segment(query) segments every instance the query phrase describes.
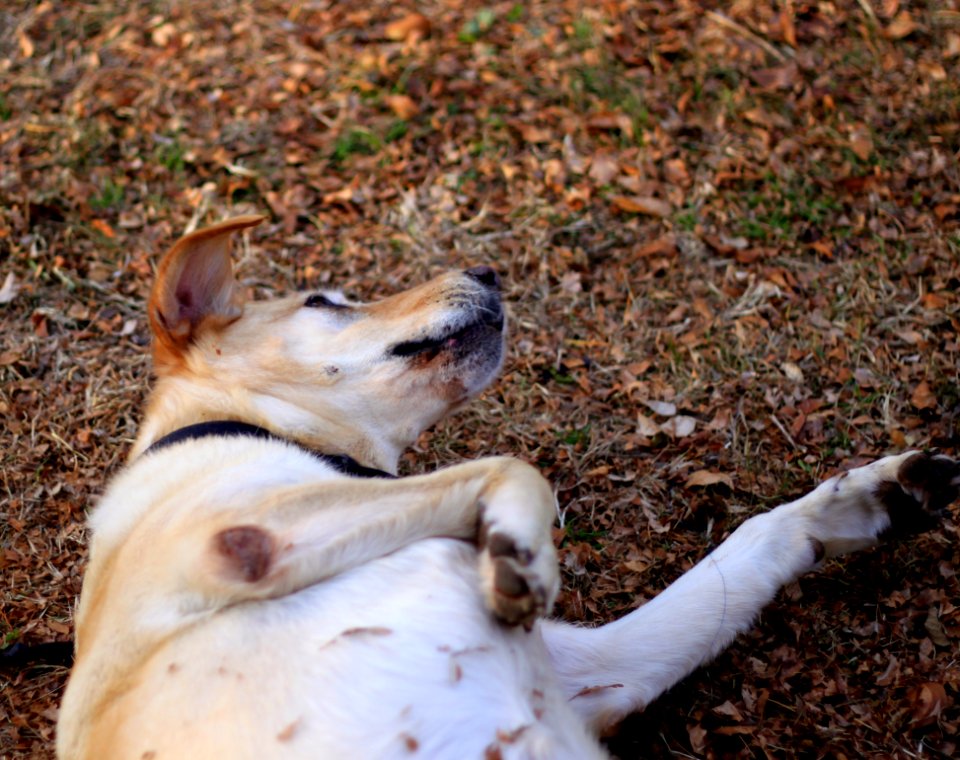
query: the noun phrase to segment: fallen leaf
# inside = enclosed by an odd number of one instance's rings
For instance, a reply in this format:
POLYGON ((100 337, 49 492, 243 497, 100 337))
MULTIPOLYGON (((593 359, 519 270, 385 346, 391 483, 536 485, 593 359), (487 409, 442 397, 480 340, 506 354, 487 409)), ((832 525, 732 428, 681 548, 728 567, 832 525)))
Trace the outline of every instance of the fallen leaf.
POLYGON ((931 409, 936 408, 938 402, 933 392, 926 381, 922 381, 914 390, 911 397, 911 402, 916 409, 931 409))
POLYGON ((662 416, 672 416, 676 415, 677 411, 676 405, 670 402, 655 400, 645 400, 641 402, 655 413, 662 416))
POLYGON ((404 41, 415 35, 424 37, 429 34, 431 27, 430 21, 424 15, 417 13, 411 13, 403 18, 390 23, 385 27, 384 32, 387 39, 398 41, 404 41))
POLYGON ((620 167, 616 158, 608 153, 598 153, 593 156, 588 175, 596 185, 601 186, 610 184, 615 177, 620 173, 620 167))
POLYGON ((637 213, 660 217, 666 217, 670 215, 672 211, 670 204, 666 202, 652 197, 640 196, 627 196, 617 195, 610 198, 613 204, 622 210, 631 213, 637 213))
POLYGON ((925 623, 925 628, 931 640, 937 645, 942 647, 946 647, 950 646, 950 641, 946 634, 945 628, 938 615, 935 607, 930 607, 925 623))
POLYGON ((851 131, 849 144, 851 149, 858 158, 863 161, 868 160, 874 149, 874 143, 869 131, 866 127, 858 126, 851 131))
POLYGON ((910 35, 917 29, 917 25, 908 11, 904 10, 899 13, 891 22, 884 31, 884 34, 887 38, 896 40, 901 39, 910 35))
POLYGON ((912 709, 913 719, 916 724, 925 725, 933 722, 942 712, 944 708, 950 705, 950 700, 942 684, 934 682, 929 682, 923 684, 912 692, 912 709))
POLYGON ((627 138, 633 138, 633 122, 627 115, 619 112, 602 112, 594 114, 587 119, 587 124, 588 128, 596 130, 612 130, 617 129, 624 133, 627 138))
POLYGON ((10 271, 5 279, 2 287, 0 287, 0 304, 4 304, 12 302, 19 292, 20 287, 14 274, 10 271))
POLYGON ((660 426, 662 431, 672 438, 684 438, 689 436, 694 432, 697 422, 693 417, 679 415, 668 420, 660 426))
POLYGON ((116 234, 112 227, 104 219, 95 219, 90 222, 90 226, 98 231, 108 238, 112 239, 116 237, 116 234))
POLYGON ((34 55, 35 48, 34 44, 28 35, 21 29, 16 32, 21 54, 24 58, 30 58, 34 55))
POLYGON ((688 187, 692 182, 687 166, 683 159, 668 160, 664 164, 664 177, 667 182, 682 187, 688 187))
POLYGON ((384 101, 391 110, 401 119, 408 120, 419 114, 420 109, 416 102, 409 96, 400 94, 389 95, 384 98, 384 101))
MULTIPOLYGON (((699 487, 706 487, 719 484, 723 484, 732 490, 733 488, 733 481, 730 475, 722 473, 706 470, 699 470, 692 473, 688 478, 685 484, 686 488, 699 487)), ((737 720, 741 719, 739 715, 734 716, 737 720)))
POLYGON ((767 90, 788 89, 794 86, 799 80, 798 68, 796 62, 791 62, 785 65, 777 67, 756 70, 751 73, 751 77, 762 89, 767 90))
POLYGON ((795 383, 800 384, 804 382, 804 376, 802 371, 799 366, 792 362, 782 362, 781 368, 788 379, 795 383))
POLYGON ((706 748, 705 740, 707 735, 706 729, 699 725, 695 725, 688 728, 688 737, 690 741, 691 749, 698 754, 703 754, 706 748))
POLYGON ((661 432, 660 426, 654 421, 642 414, 638 413, 637 416, 637 433, 647 438, 652 438, 661 432))

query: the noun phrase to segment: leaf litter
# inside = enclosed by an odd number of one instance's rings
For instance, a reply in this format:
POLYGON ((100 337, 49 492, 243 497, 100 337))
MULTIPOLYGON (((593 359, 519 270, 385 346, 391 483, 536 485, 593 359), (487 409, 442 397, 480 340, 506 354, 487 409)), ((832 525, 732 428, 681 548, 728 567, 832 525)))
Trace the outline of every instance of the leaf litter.
MULTIPOLYGON (((20 3, 0 9, 0 336, 0 412, 3 416, 0 634, 6 643, 68 640, 85 558, 85 512, 130 448, 149 378, 144 303, 156 257, 183 231, 237 213, 268 213, 271 219, 238 252, 243 285, 257 298, 295 288, 335 287, 372 299, 452 267, 488 262, 502 273, 511 312, 511 353, 502 379, 478 404, 424 435, 402 464, 408 473, 497 452, 533 461, 556 486, 564 521, 556 531, 565 577, 557 614, 587 624, 611 620, 654 596, 752 513, 797 496, 837 469, 911 446, 958 454, 960 286, 960 6, 956 3, 657 0, 405 3, 123 2, 82 4, 20 3)), ((958 547, 955 508, 942 528, 915 541, 836 561, 783 591, 747 635, 623 727, 607 744, 618 757, 953 756, 958 734, 958 547)), ((0 756, 49 758, 64 668, 0 675, 0 756)))

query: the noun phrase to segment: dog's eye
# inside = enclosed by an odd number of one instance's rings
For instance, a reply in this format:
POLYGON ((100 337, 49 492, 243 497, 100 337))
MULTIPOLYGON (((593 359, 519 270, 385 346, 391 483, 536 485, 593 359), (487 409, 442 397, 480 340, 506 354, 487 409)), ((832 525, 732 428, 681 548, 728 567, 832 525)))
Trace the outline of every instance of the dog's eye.
POLYGON ((327 296, 323 294, 311 294, 304 303, 304 306, 310 308, 348 309, 350 308, 347 304, 339 303, 332 300, 327 296))

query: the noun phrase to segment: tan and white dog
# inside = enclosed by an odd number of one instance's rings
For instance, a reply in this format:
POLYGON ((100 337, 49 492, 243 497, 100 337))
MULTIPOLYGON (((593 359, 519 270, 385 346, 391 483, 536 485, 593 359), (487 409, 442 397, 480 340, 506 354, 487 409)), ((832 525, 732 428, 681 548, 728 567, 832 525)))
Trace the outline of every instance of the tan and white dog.
POLYGON ((245 303, 230 265, 230 234, 259 223, 260 217, 240 217, 186 236, 162 260, 149 305, 158 380, 128 467, 114 479, 93 514, 90 560, 77 615, 76 661, 61 709, 57 747, 59 758, 158 760, 196 758, 602 758, 597 733, 642 707, 729 643, 786 582, 813 568, 822 557, 873 545, 884 531, 918 527, 956 496, 960 466, 946 458, 908 452, 832 479, 799 500, 748 520, 722 545, 660 596, 619 621, 593 630, 545 620, 559 585, 550 528, 556 512, 551 489, 534 468, 509 458, 484 459, 420 476, 394 479, 398 456, 426 427, 486 387, 501 366, 505 327, 497 276, 486 266, 449 274, 376 304, 348 303, 336 294, 297 295, 269 302, 245 303))

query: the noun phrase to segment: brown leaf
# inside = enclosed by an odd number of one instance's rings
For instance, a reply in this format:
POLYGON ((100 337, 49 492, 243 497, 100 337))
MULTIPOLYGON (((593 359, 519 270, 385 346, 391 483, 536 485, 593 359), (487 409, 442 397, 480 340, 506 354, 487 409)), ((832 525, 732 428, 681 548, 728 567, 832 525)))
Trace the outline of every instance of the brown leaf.
POLYGON ((936 397, 926 381, 922 381, 914 390, 911 398, 911 402, 916 409, 931 409, 936 408, 938 402, 936 397))
POLYGON ((925 725, 933 722, 951 702, 942 684, 934 682, 926 682, 912 692, 912 708, 913 720, 920 725, 925 725))
POLYGON ((850 140, 850 148, 859 159, 863 161, 868 160, 873 151, 874 146, 871 134, 867 128, 863 126, 858 126, 851 131, 850 140))
POLYGON ((16 34, 21 54, 25 58, 30 58, 34 55, 35 48, 34 44, 28 35, 21 29, 18 29, 16 34))
POLYGON ((8 273, 0 290, 0 304, 10 303, 18 294, 20 287, 14 274, 11 272, 8 273))
POLYGON ((887 38, 896 40, 901 39, 910 35, 917 29, 917 25, 908 11, 904 10, 899 13, 895 17, 884 31, 884 34, 887 38))
POLYGON ((662 200, 647 196, 626 196, 618 195, 610 198, 611 202, 617 207, 622 210, 631 213, 638 213, 661 217, 666 217, 670 215, 672 211, 670 204, 662 200))
POLYGON ((664 177, 667 182, 682 187, 687 187, 693 183, 684 159, 677 159, 669 160, 664 163, 664 177))
POLYGON ((385 27, 384 32, 387 39, 398 41, 404 41, 415 35, 422 37, 426 36, 430 33, 431 25, 429 20, 424 15, 417 13, 411 13, 403 18, 390 23, 385 27))
POLYGON ((754 70, 749 76, 764 90, 790 89, 800 80, 797 64, 791 61, 785 65, 776 67, 754 70))
MULTIPOLYGON (((733 481, 731 476, 727 474, 706 470, 699 470, 692 473, 688 478, 685 484, 686 488, 701 487, 707 487, 719 484, 723 484, 732 490, 733 488, 733 481)), ((742 719, 738 716, 733 716, 737 720, 742 719)))
POLYGON ((594 182, 597 186, 608 185, 620 172, 620 167, 616 158, 608 153, 599 153, 593 156, 588 175, 594 182))
POLYGON ((601 112, 591 115, 587 120, 587 124, 588 128, 596 130, 612 130, 619 129, 622 133, 629 138, 633 138, 633 122, 628 116, 620 112, 601 112))
POLYGON ((930 638, 937 646, 946 647, 950 646, 950 641, 946 634, 945 628, 938 615, 935 607, 930 607, 925 623, 925 628, 930 638))
POLYGON ((695 725, 688 728, 688 736, 690 741, 691 749, 698 754, 702 754, 706 747, 705 739, 707 734, 706 729, 699 725, 695 725))
POLYGON ((420 110, 416 102, 410 96, 399 94, 385 96, 384 101, 391 110, 401 119, 408 120, 416 116, 420 110))

